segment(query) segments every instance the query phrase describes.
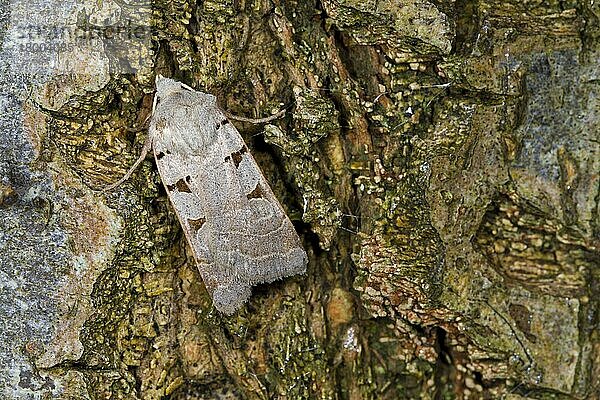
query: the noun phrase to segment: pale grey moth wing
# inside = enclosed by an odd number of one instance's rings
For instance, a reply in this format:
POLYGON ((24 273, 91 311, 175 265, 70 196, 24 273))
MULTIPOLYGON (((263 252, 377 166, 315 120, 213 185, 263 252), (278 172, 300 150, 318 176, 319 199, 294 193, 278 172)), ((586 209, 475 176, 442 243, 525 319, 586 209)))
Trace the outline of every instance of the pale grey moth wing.
POLYGON ((158 170, 194 255, 206 287, 212 295, 214 305, 220 312, 230 315, 250 297, 252 286, 306 272, 307 257, 295 230, 248 150, 240 134, 219 109, 214 96, 196 91, 174 80, 158 76, 156 82, 157 92, 149 132, 158 170))

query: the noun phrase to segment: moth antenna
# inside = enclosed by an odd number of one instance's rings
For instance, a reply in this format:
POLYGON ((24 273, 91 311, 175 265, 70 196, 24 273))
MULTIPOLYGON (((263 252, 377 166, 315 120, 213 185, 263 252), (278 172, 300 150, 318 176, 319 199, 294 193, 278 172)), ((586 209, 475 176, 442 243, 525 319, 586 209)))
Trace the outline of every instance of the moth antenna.
MULTIPOLYGON (((185 84, 180 82, 181 86, 185 89, 190 91, 195 92, 195 89, 194 89, 189 86, 185 84)), ((153 107, 153 111, 156 105, 156 98, 155 96, 155 100, 154 104, 155 103, 153 107)))
POLYGON ((441 84, 423 85, 424 86, 418 85, 416 86, 414 90, 422 89, 437 88, 442 88, 444 89, 449 87, 452 86, 453 82, 446 82, 448 83, 441 84))
POLYGON ((375 219, 374 217, 363 215, 357 216, 359 215, 352 214, 342 213, 340 214, 342 217, 351 218, 357 220, 357 221, 362 220, 371 220, 375 219))
POLYGON ((372 101, 372 103, 377 103, 381 97, 387 94, 388 94, 387 90, 386 92, 383 92, 376 96, 372 101))
MULTIPOLYGON (((342 213, 343 214, 340 214, 341 217, 353 219, 356 222, 354 223, 358 223, 359 220, 360 222, 360 217, 355 215, 342 213)), ((359 231, 358 228, 356 231, 352 229, 345 227, 342 225, 341 224, 338 228, 353 234, 358 235, 359 231)), ((351 222, 349 225, 352 224, 351 222)))
MULTIPOLYGON (((359 216, 354 214, 344 213, 340 213, 341 218, 346 218, 350 219, 356 224, 358 224, 360 220, 367 219, 372 219, 372 217, 363 216, 359 216)), ((358 235, 360 232, 360 229, 354 230, 340 225, 338 228, 351 233, 358 235)))
POLYGON ((358 231, 354 231, 348 228, 341 226, 338 227, 338 228, 355 235, 358 235, 359 232, 358 231))
POLYGON ((123 177, 116 182, 104 188, 101 192, 109 191, 119 186, 127 180, 128 180, 133 173, 145 158, 152 147, 152 136, 149 134, 142 148, 140 155, 136 161, 123 177))
MULTIPOLYGON (((129 132, 136 133, 141 131, 143 130, 147 130, 149 126, 149 121, 152 114, 148 114, 150 115, 147 115, 142 125, 136 128, 130 127, 124 128, 129 132)), ((154 105, 153 108, 154 110, 154 105)))
POLYGON ((283 109, 275 114, 268 117, 263 118, 259 119, 249 118, 244 117, 236 116, 228 112, 224 112, 224 113, 228 119, 256 124, 266 123, 279 118, 283 116, 287 110, 283 109))
POLYGON ((269 143, 272 144, 281 149, 282 150, 283 150, 285 149, 281 146, 275 143, 269 143))
POLYGON ((509 393, 515 393, 519 387, 523 386, 523 382, 519 382, 518 384, 511 389, 509 393))
MULTIPOLYGON (((144 143, 141 154, 134 164, 120 180, 101 190, 101 192, 105 192, 113 189, 117 187, 127 180, 147 155, 152 145, 151 135, 149 134, 144 143)), ((156 96, 154 97, 152 113, 147 115, 143 123, 140 127, 136 128, 126 128, 127 131, 136 133, 148 129, 150 118, 153 114, 156 106, 157 101, 156 96)))

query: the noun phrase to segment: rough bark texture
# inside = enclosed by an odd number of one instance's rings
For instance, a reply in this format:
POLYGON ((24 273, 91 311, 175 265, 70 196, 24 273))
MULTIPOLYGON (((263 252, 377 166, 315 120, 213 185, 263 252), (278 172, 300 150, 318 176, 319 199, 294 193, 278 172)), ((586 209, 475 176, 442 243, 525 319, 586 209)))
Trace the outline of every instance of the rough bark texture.
POLYGON ((0 132, 0 389, 4 399, 264 399, 531 398, 600 399, 599 277, 600 273, 600 45, 599 4, 587 1, 386 1, 324 0, 315 2, 243 1, 158 1, 150 3, 48 2, 23 5, 0 1, 2 82, 0 132), (129 181, 109 194, 95 191, 120 178, 137 157, 145 137, 144 122, 151 109, 154 74, 161 73, 218 96, 223 108, 234 114, 261 118, 287 106, 287 116, 267 126, 236 123, 301 235, 310 259, 307 275, 256 288, 250 302, 231 318, 218 314, 212 307, 152 162, 148 159, 129 181), (19 74, 28 57, 8 52, 6 44, 17 22, 28 20, 72 26, 146 21, 153 38, 140 46, 75 43, 71 52, 59 52, 63 68, 19 74), (122 58, 144 60, 135 74, 109 73, 122 58))

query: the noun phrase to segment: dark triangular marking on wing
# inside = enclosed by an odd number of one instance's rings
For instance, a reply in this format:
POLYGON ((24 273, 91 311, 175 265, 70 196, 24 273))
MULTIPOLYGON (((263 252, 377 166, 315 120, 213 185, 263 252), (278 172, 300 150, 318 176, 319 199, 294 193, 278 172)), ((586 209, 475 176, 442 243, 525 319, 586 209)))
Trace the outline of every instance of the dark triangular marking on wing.
POLYGON ((160 152, 156 154, 156 159, 158 160, 162 159, 165 155, 170 155, 171 153, 170 151, 166 150, 165 152, 161 151, 160 152))
POLYGON ((206 218, 202 217, 203 218, 195 219, 188 219, 188 223, 190 226, 194 231, 194 232, 198 232, 202 227, 206 221, 206 218))
POLYGON ((242 155, 245 153, 247 153, 247 148, 244 144, 240 150, 232 153, 231 156, 232 159, 236 168, 238 168, 242 160, 242 155))
POLYGON ((252 192, 248 193, 247 196, 248 199, 259 198, 263 198, 264 196, 264 192, 261 186, 260 185, 258 182, 255 188, 252 192))
POLYGON ((222 121, 221 122, 216 124, 216 130, 217 130, 223 126, 224 126, 230 122, 226 119, 222 121))
MULTIPOLYGON (((176 190, 182 193, 192 193, 188 185, 184 180, 185 179, 179 179, 175 184, 171 185, 167 185, 167 189, 170 191, 176 190)), ((190 178, 191 177, 187 176, 185 181, 189 181, 190 178)))

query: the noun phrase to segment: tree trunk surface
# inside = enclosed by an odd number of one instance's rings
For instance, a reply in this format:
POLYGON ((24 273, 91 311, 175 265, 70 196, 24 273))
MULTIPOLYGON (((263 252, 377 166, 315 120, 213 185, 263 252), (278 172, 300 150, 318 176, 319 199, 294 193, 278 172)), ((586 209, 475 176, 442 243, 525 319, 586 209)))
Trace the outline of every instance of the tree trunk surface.
POLYGON ((600 399, 600 99, 600 3, 591 1, 387 1, 325 0, 314 2, 246 1, 68 1, 2 2, 0 6, 0 391, 4 399, 588 399, 600 399), (221 108, 232 114, 261 119, 285 108, 285 117, 263 124, 234 122, 301 237, 309 258, 306 274, 255 287, 250 301, 230 317, 215 311, 152 159, 147 158, 129 180, 109 192, 100 190, 122 177, 140 154, 153 104, 154 78, 158 73, 217 96, 221 108))

